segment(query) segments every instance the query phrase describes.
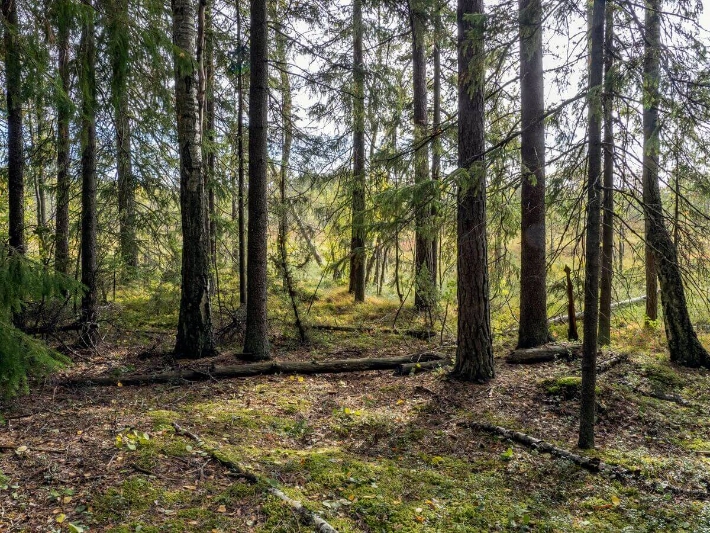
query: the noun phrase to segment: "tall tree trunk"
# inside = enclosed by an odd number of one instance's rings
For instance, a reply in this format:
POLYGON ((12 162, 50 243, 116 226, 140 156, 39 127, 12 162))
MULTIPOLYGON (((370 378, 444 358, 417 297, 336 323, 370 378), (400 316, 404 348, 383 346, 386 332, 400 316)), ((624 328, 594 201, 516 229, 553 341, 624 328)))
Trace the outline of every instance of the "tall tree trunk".
POLYGON ((81 306, 82 337, 86 346, 96 346, 99 340, 97 318, 98 297, 97 284, 97 257, 96 242, 97 220, 96 189, 97 182, 96 169, 96 84, 95 73, 96 53, 94 29, 94 13, 91 0, 87 0, 88 11, 82 26, 80 49, 81 59, 80 91, 82 95, 81 146, 82 197, 81 234, 81 281, 85 288, 81 306))
POLYGON ((2 12, 4 20, 4 35, 6 84, 6 98, 8 115, 7 122, 9 207, 9 242, 11 253, 25 254, 24 217, 24 170, 22 108, 21 65, 19 42, 19 31, 17 7, 17 0, 2 0, 2 12))
POLYGON ((241 16, 240 3, 237 1, 237 29, 239 49, 238 62, 237 94, 238 100, 237 126, 238 177, 237 207, 239 251, 238 249, 239 271, 239 280, 240 286, 239 297, 240 305, 245 305, 247 300, 246 257, 246 240, 245 231, 244 198, 245 183, 244 176, 244 144, 243 140, 244 136, 243 121, 243 57, 244 47, 242 43, 241 16))
POLYGON ((217 260, 216 211, 215 204, 215 177, 216 155, 214 144, 215 114, 214 87, 214 57, 213 2, 209 2, 205 14, 204 57, 205 87, 205 111, 204 136, 207 140, 207 146, 205 152, 206 158, 205 181, 208 198, 208 215, 210 250, 210 256, 216 276, 217 260))
MULTIPOLYGON (((644 205, 645 247, 646 316, 645 321, 647 326, 658 319, 658 298, 657 259, 651 243, 652 235, 652 224, 647 207, 652 201, 653 189, 653 181, 657 180, 658 148, 649 145, 648 141, 653 137, 654 131, 658 126, 658 110, 656 105, 644 105, 643 119, 644 145, 642 177, 642 200, 644 205)), ((652 0, 647 6, 646 11, 644 74, 643 88, 644 94, 644 104, 646 104, 645 98, 658 98, 658 87, 660 75, 659 59, 655 57, 654 46, 648 40, 654 38, 654 32, 661 29, 649 28, 648 23, 661 22, 648 13, 659 3, 652 0)))
POLYGON ((57 110, 57 170, 56 203, 55 252, 55 270, 68 275, 70 269, 69 246, 70 157, 70 143, 69 132, 72 110, 72 105, 69 97, 70 87, 70 33, 71 19, 67 2, 63 0, 57 3, 57 39, 59 84, 61 89, 58 93, 56 102, 57 110))
POLYGON ((191 358, 198 358, 212 355, 215 351, 212 328, 210 298, 209 243, 205 225, 207 203, 204 185, 201 130, 197 76, 194 58, 196 43, 194 0, 172 0, 173 33, 177 129, 180 159, 180 198, 183 242, 182 255, 182 280, 180 310, 175 351, 176 355, 191 358))
POLYGON ((546 277, 545 162, 544 97, 542 35, 542 9, 541 0, 519 0, 520 47, 521 119, 521 160, 522 166, 521 209, 521 252, 520 319, 518 341, 518 348, 535 347, 546 343, 549 339, 547 320, 546 277))
POLYGON ((612 114, 613 98, 613 41, 614 37, 613 14, 614 9, 613 4, 607 2, 606 13, 604 62, 604 89, 605 93, 603 98, 604 110, 604 151, 603 170, 604 190, 603 195, 602 254, 598 343, 603 346, 610 344, 613 266, 614 214, 614 198, 613 194, 614 178, 614 138, 612 114))
POLYGON ((263 360, 270 358, 267 315, 267 249, 268 227, 267 204, 267 167, 268 57, 268 36, 266 0, 251 0, 251 33, 249 111, 249 164, 248 219, 247 298, 247 311, 244 356, 251 360, 263 360))
POLYGON ((587 191, 587 221, 585 251, 585 276, 583 338, 582 376, 579 438, 579 447, 585 449, 594 448, 594 433, 596 394, 596 366, 599 300, 600 243, 600 205, 602 170, 601 138, 602 100, 601 96, 604 55, 604 42, 605 0, 594 0, 591 23, 591 47, 588 88, 589 92, 588 101, 588 171, 586 187, 587 191))
MULTIPOLYGON (((433 123, 432 162, 431 175, 434 182, 439 181, 441 172, 441 153, 442 149, 441 136, 441 63, 440 40, 444 38, 442 31, 441 16, 442 6, 440 0, 437 0, 434 22, 433 62, 434 66, 433 95, 433 123)), ((432 236, 432 255, 431 268, 432 279, 436 285, 439 267, 438 260, 438 225, 437 221, 439 196, 436 188, 431 207, 431 215, 434 226, 432 236)), ((435 182, 433 187, 439 187, 435 182)))
POLYGON ((115 0, 107 14, 109 18, 109 45, 112 74, 112 99, 116 132, 118 204, 119 226, 119 246, 122 259, 125 265, 134 270, 138 264, 138 253, 135 214, 136 205, 135 196, 135 180, 132 167, 131 134, 128 89, 129 58, 130 40, 128 0, 115 0))
POLYGON ((459 166, 464 175, 460 179, 458 193, 457 238, 458 338, 454 375, 468 381, 484 382, 495 377, 490 318, 489 285, 487 261, 485 151, 485 116, 484 97, 485 63, 483 0, 458 0, 457 18, 458 26, 458 66, 459 80, 458 95, 459 124, 458 128, 459 166))
POLYGON ((415 215, 415 306, 419 311, 430 308, 434 300, 435 283, 432 274, 433 269, 432 242, 430 187, 426 186, 429 179, 429 144, 427 139, 428 131, 425 41, 425 6, 421 0, 411 0, 409 9, 410 23, 412 34, 414 133, 415 152, 414 157, 414 170, 415 192, 413 196, 415 215))
POLYGON ((353 0, 353 123, 354 127, 353 138, 353 176, 352 199, 352 228, 350 266, 350 289, 354 293, 355 302, 363 302, 365 297, 365 149, 365 120, 364 83, 365 75, 363 59, 363 35, 362 0, 353 0))
POLYGON ((289 211, 289 203, 286 192, 289 176, 290 155, 293 140, 292 103, 291 86, 287 66, 286 37, 281 28, 276 35, 276 52, 279 63, 282 101, 281 106, 282 126, 283 130, 279 190, 280 195, 278 245, 284 287, 287 292, 294 316, 294 323, 299 334, 300 343, 306 343, 308 339, 306 332, 301 320, 297 302, 297 297, 288 259, 288 252, 287 248, 289 221, 288 217, 289 211))
POLYGON ((681 365, 691 367, 710 367, 710 356, 700 343, 693 328, 688 311, 682 276, 678 262, 677 251, 670 234, 665 226, 663 209, 659 186, 660 125, 658 118, 659 113, 660 89, 661 19, 662 4, 661 0, 649 0, 646 5, 645 21, 644 96, 644 112, 643 116, 644 138, 643 166, 644 178, 644 211, 648 226, 647 243, 654 257, 660 284, 665 329, 671 360, 681 365))

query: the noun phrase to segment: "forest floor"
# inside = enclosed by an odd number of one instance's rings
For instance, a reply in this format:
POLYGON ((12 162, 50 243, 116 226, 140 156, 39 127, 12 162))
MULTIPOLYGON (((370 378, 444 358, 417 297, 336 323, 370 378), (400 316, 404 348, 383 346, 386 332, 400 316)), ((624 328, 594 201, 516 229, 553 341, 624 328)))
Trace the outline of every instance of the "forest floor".
MULTIPOLYGON (((30 394, 4 406, 0 442, 0 531, 84 531, 147 532, 170 531, 291 532, 310 531, 290 508, 259 485, 252 485, 209 456, 197 442, 175 433, 173 422, 194 433, 223 455, 246 466, 319 514, 340 532, 571 531, 665 531, 710 532, 710 502, 691 492, 708 491, 710 475, 710 371, 674 368, 668 361, 660 331, 646 331, 637 325, 615 327, 614 351, 627 353, 630 359, 600 376, 597 450, 584 453, 638 472, 640 478, 684 488, 689 493, 651 492, 640 481, 622 481, 584 470, 572 464, 465 426, 471 421, 492 423, 532 435, 569 450, 575 450, 579 404, 569 378, 580 375, 579 359, 526 366, 505 363, 513 338, 496 341, 496 379, 481 386, 449 379, 444 370, 401 377, 385 371, 300 376, 276 375, 227 380, 142 386, 119 386, 122 374, 160 370, 177 364, 162 355, 174 339, 168 328, 143 331, 131 324, 114 324, 98 352, 74 352, 74 366, 34 386, 30 394), (117 386, 66 388, 61 380, 91 375, 115 375, 117 386)), ((427 349, 453 355, 452 346, 440 346, 440 337, 427 341, 375 330, 369 333, 312 331, 311 345, 297 346, 291 332, 273 339, 273 357, 303 361, 412 354, 427 349)), ((397 305, 370 305, 354 310, 347 297, 322 298, 314 315, 379 327, 396 312, 397 305)), ((207 363, 235 364, 234 351, 224 350, 223 355, 207 363)))

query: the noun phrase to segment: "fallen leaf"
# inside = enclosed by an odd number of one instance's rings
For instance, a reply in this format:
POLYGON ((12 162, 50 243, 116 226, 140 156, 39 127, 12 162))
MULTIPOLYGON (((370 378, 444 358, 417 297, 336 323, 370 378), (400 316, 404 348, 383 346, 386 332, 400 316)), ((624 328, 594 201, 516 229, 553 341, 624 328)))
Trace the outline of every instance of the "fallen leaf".
POLYGON ((66 518, 66 515, 62 513, 58 515, 57 515, 55 519, 57 523, 63 523, 66 518))
POLYGON ((620 499, 616 495, 612 495, 611 497, 611 501, 614 506, 619 506, 621 502, 620 503, 620 499))
POLYGON ((224 505, 220 505, 217 510, 217 512, 222 513, 226 513, 226 506, 224 505))

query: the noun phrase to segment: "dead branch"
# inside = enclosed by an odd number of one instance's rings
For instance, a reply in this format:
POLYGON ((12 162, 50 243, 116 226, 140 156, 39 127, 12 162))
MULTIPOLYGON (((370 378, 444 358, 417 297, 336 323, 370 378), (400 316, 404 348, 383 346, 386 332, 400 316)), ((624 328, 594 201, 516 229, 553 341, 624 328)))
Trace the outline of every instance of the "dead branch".
POLYGON ((277 486, 276 482, 270 479, 264 478, 253 472, 234 460, 230 459, 218 450, 205 443, 199 436, 194 433, 184 429, 178 424, 173 422, 173 426, 177 434, 188 437, 197 443, 197 445, 209 455, 221 464, 253 484, 258 484, 266 487, 266 491, 280 499, 293 509, 304 524, 314 526, 317 533, 338 533, 335 529, 315 512, 308 509, 299 502, 289 497, 282 491, 277 486))

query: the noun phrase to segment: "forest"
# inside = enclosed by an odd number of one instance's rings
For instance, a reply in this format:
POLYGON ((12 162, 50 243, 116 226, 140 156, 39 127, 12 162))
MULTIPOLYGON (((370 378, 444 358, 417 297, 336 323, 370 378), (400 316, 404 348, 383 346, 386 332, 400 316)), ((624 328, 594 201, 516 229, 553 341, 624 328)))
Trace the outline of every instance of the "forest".
POLYGON ((0 531, 223 532, 710 532, 710 104, 710 3, 706 0, 587 0, 364 0, 2 0, 0 131, 0 531))

